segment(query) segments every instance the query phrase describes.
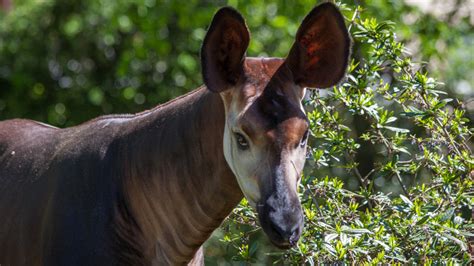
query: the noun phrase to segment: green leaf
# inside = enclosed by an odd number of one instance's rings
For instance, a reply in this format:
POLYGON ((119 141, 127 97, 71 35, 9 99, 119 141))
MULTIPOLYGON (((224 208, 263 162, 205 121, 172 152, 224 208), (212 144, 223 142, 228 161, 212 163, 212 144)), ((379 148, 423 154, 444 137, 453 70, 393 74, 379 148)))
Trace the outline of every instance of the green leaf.
POLYGON ((454 214, 455 210, 455 208, 450 208, 445 212, 444 212, 439 221, 442 222, 444 222, 452 218, 454 214))
POLYGON ((406 154, 411 155, 411 153, 404 147, 399 147, 395 146, 393 147, 394 149, 395 150, 399 152, 405 153, 406 154))
POLYGON ((381 127, 391 131, 399 133, 409 133, 410 131, 410 130, 402 128, 400 128, 389 126, 383 126, 381 127))
POLYGON ((395 117, 389 117, 386 122, 386 124, 391 123, 397 120, 397 118, 395 117))
POLYGON ((431 216, 427 214, 428 215, 425 215, 420 219, 416 222, 416 225, 422 225, 426 223, 431 217, 431 216))
POLYGON ((399 195, 399 196, 402 200, 404 202, 411 207, 413 207, 413 205, 412 201, 402 194, 399 195))
POLYGON ((409 117, 424 116, 428 114, 427 112, 419 111, 417 112, 401 112, 400 114, 403 116, 409 117))
POLYGON ((343 231, 347 233, 358 234, 368 234, 372 235, 375 234, 371 231, 367 229, 361 228, 355 229, 357 228, 346 228, 348 229, 343 229, 343 231))
POLYGON ((252 257, 254 256, 255 252, 256 252, 258 247, 258 243, 257 241, 253 241, 250 246, 249 249, 249 256, 252 257))
POLYGON ((337 253, 335 248, 331 245, 327 243, 323 243, 322 245, 324 249, 328 251, 332 256, 336 256, 337 253))
POLYGON ((329 234, 324 237, 324 240, 329 243, 330 242, 339 236, 337 233, 331 233, 333 234, 329 234))

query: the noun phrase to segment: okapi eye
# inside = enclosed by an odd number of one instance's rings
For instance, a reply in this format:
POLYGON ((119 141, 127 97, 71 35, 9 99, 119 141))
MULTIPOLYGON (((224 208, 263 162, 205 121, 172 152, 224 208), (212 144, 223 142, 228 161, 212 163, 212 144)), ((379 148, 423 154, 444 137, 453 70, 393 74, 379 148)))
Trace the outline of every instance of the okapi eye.
POLYGON ((300 147, 305 147, 305 145, 306 145, 309 134, 309 132, 307 129, 303 136, 300 142, 300 147))
POLYGON ((241 150, 247 150, 249 148, 249 144, 245 137, 241 134, 239 133, 235 133, 236 138, 238 146, 241 150))

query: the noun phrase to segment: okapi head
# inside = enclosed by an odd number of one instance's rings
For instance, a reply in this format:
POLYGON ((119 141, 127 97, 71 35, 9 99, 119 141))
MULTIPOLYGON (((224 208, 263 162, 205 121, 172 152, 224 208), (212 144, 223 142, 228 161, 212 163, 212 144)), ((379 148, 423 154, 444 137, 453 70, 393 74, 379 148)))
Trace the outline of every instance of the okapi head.
POLYGON ((326 88, 335 85, 343 76, 347 66, 351 42, 341 14, 333 4, 325 3, 314 8, 304 19, 296 34, 295 42, 286 58, 250 58, 245 55, 250 39, 250 35, 244 19, 236 10, 226 7, 219 10, 213 19, 202 46, 201 56, 204 82, 209 90, 220 94, 225 107, 226 117, 223 146, 225 158, 249 203, 257 210, 261 226, 274 244, 281 248, 288 248, 296 244, 301 234, 303 225, 303 214, 297 193, 297 189, 305 159, 309 124, 301 103, 306 87, 326 88))

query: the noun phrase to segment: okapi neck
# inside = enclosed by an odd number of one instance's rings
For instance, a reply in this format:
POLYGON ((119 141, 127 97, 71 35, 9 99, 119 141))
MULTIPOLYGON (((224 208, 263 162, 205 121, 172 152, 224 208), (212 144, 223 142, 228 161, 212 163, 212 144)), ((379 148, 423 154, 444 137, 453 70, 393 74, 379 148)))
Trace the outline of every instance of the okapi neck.
POLYGON ((120 143, 122 171, 121 184, 124 204, 117 208, 115 223, 119 235, 128 232, 122 239, 129 239, 130 249, 136 251, 137 257, 146 263, 180 264, 189 262, 203 243, 222 222, 243 197, 235 178, 225 160, 223 152, 223 138, 225 119, 224 107, 220 96, 203 87, 163 105, 139 114, 129 121, 129 126, 125 129, 120 143))

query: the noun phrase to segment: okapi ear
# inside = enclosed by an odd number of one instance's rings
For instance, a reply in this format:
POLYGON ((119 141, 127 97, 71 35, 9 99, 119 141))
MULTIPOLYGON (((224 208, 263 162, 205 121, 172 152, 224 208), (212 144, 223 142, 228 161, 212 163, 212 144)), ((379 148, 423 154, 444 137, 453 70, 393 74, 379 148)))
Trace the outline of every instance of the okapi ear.
POLYGON ((287 57, 286 62, 293 75, 294 82, 303 87, 307 87, 326 88, 335 85, 344 75, 347 67, 351 44, 351 40, 344 22, 344 18, 336 6, 330 3, 323 3, 315 8, 306 16, 298 30, 296 36, 295 41, 287 57))
POLYGON ((238 11, 230 7, 222 7, 215 15, 208 30, 201 49, 201 59, 203 80, 209 90, 216 92, 221 92, 236 84, 243 75, 243 63, 245 55, 250 39, 250 35, 244 19, 238 11))

